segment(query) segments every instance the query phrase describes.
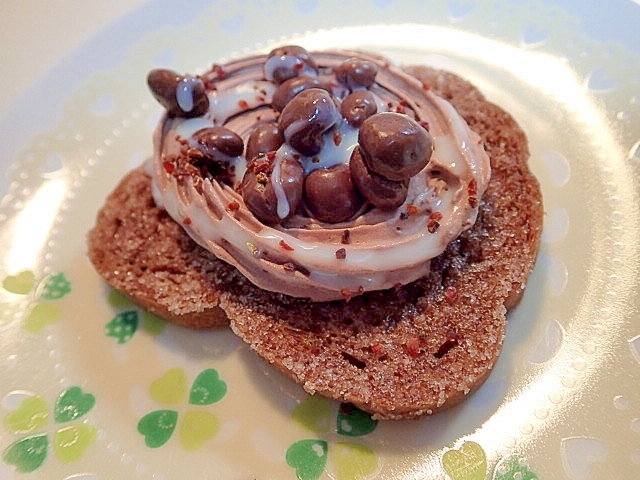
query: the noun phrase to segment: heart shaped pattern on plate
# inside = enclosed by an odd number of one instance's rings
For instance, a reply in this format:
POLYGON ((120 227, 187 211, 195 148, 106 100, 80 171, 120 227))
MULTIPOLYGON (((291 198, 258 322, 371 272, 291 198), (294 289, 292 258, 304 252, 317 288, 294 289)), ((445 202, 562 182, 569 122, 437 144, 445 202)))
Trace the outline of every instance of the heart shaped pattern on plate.
POLYGON ((339 442, 332 446, 332 452, 331 454, 337 480, 359 480, 367 478, 374 473, 378 467, 378 462, 377 457, 373 450, 367 446, 361 444, 348 442, 339 442))
POLYGON ((46 300, 57 300, 62 298, 71 292, 71 284, 64 273, 58 273, 47 278, 44 283, 40 295, 40 297, 46 300))
POLYGON ((146 445, 151 448, 157 448, 163 445, 168 441, 176 427, 178 416, 178 412, 171 410, 158 410, 145 415, 138 423, 137 430, 144 436, 146 445))
POLYGON ((287 464, 296 469, 296 477, 300 480, 315 480, 320 477, 326 467, 328 446, 326 441, 318 440, 313 440, 309 439, 296 442, 289 447, 286 453, 286 460, 287 464))
POLYGON ((23 400, 17 408, 7 414, 4 420, 4 424, 7 429, 14 433, 28 433, 45 426, 48 418, 48 409, 46 401, 42 397, 36 396, 29 396, 23 400))
POLYGON ((227 391, 227 386, 225 382, 219 378, 218 372, 214 369, 205 369, 195 379, 190 391, 189 399, 189 403, 193 405, 208 405, 217 402, 223 398, 227 391))
POLYGON ((23 329, 31 333, 36 333, 44 329, 48 325, 56 323, 61 317, 62 313, 59 307, 53 304, 47 303, 35 303, 29 311, 23 322, 23 329))
POLYGON ((32 291, 35 285, 35 276, 33 272, 29 270, 25 270, 15 275, 10 275, 5 277, 2 283, 3 288, 9 292, 20 295, 25 295, 32 291))
POLYGON ((94 395, 84 392, 80 387, 74 386, 62 392, 56 401, 54 408, 54 417, 57 423, 69 422, 76 419, 86 414, 95 404, 95 399, 94 395))
POLYGON ((16 467, 17 472, 22 473, 27 473, 32 472, 40 467, 46 458, 48 445, 48 439, 46 435, 42 434, 24 438, 10 445, 3 453, 2 458, 5 463, 16 467))
POLYGON ((187 377, 185 371, 180 368, 174 368, 167 371, 164 375, 153 382, 150 387, 150 396, 156 401, 162 404, 169 405, 173 405, 177 404, 184 399, 187 389, 187 377))
POLYGON ((193 451, 199 448, 209 439, 213 437, 218 433, 220 426, 220 422, 216 416, 209 412, 199 410, 187 412, 183 418, 180 430, 180 441, 185 450, 193 451))
POLYGON ((442 460, 442 465, 447 474, 454 480, 485 480, 487 471, 487 460, 485 452, 479 444, 470 441, 463 443, 459 450, 450 450, 444 453, 442 460))
POLYGON ((295 408, 292 414, 292 419, 304 427, 314 432, 319 433, 327 432, 331 429, 332 406, 331 402, 327 399, 318 395, 314 395, 308 397, 295 408))
POLYGON ((95 440, 98 432, 96 428, 90 425, 81 424, 79 425, 73 425, 60 429, 55 433, 54 440, 54 450, 58 458, 63 461, 68 463, 78 460, 83 456, 85 451, 95 440))
POLYGON ((365 435, 373 431, 377 425, 377 421, 372 419, 371 414, 363 411, 349 404, 342 404, 340 407, 337 418, 337 430, 340 435, 349 436, 360 436, 365 435))

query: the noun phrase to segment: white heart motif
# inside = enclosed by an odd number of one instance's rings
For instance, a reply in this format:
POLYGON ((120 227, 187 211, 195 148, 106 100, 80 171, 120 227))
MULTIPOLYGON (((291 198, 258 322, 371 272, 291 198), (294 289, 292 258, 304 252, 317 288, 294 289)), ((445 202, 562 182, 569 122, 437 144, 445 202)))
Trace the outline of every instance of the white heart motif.
POLYGON ((604 442, 596 438, 583 436, 571 437, 562 439, 561 446, 562 463, 565 471, 570 478, 576 480, 585 479, 589 477, 591 465, 594 463, 599 463, 604 461, 608 454, 608 447, 604 442))
POLYGON ((629 346, 631 350, 632 355, 637 362, 640 363, 640 335, 637 336, 629 340, 629 346))

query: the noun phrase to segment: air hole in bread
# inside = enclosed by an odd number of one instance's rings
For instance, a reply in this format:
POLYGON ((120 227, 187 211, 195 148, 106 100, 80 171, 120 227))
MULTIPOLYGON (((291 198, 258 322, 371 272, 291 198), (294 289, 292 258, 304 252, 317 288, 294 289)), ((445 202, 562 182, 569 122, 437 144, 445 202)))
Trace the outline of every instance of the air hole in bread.
POLYGON ((347 360, 350 364, 359 369, 363 369, 365 368, 367 364, 363 361, 344 351, 341 351, 342 355, 345 360, 347 360))
POLYGON ((437 352, 433 353, 435 358, 440 359, 444 356, 459 343, 457 338, 448 338, 439 348, 437 352))

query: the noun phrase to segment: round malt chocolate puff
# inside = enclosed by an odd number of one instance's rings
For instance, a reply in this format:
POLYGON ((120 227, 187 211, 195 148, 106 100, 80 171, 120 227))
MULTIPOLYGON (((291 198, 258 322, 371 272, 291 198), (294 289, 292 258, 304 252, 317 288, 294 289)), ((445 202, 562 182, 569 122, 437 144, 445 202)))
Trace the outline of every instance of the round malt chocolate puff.
POLYGON ((304 185, 305 201, 308 208, 318 220, 329 223, 337 223, 349 219, 358 212, 363 203, 363 199, 353 184, 350 171, 347 165, 342 164, 327 168, 316 169, 306 176, 304 185))
POLYGON ((308 73, 317 74, 317 67, 315 62, 307 50, 299 46, 291 45, 277 48, 270 52, 264 66, 264 72, 267 80, 280 84, 287 80, 298 76, 303 73, 308 73))
POLYGON ((202 152, 206 159, 218 163, 222 163, 228 161, 230 157, 236 157, 242 154, 244 147, 243 141, 241 137, 230 129, 219 126, 215 126, 198 130, 193 136, 197 144, 198 149, 202 152))
POLYGON ((316 76, 302 75, 303 76, 294 77, 287 80, 280 84, 274 93, 272 99, 272 108, 280 113, 284 108, 296 95, 305 90, 312 88, 319 88, 331 93, 331 87, 316 76))
POLYGON ((198 77, 190 76, 183 76, 173 71, 165 69, 154 69, 148 74, 147 81, 149 87, 153 95, 156 99, 167 111, 170 116, 191 118, 204 115, 209 110, 209 101, 205 89, 204 83, 198 77))
POLYGON ((257 218, 268 224, 278 224, 295 212, 300 204, 303 193, 304 172, 299 162, 291 159, 281 159, 278 166, 266 156, 261 154, 250 163, 240 185, 240 191, 246 205, 257 218), (273 176, 279 173, 279 179, 274 181, 273 176))
POLYGON ((348 95, 342 102, 340 106, 341 113, 348 123, 355 127, 359 127, 365 119, 373 115, 377 112, 377 105, 374 97, 372 93, 366 90, 358 90, 348 95))
POLYGON ((360 127, 358 140, 364 160, 370 170, 391 180, 400 181, 408 178, 416 174, 426 166, 430 158, 433 148, 431 135, 417 122, 406 115, 389 112, 376 114, 366 119, 360 127))
POLYGON ((353 182, 366 200, 374 206, 383 209, 393 209, 398 207, 403 204, 407 197, 409 180, 397 181, 390 180, 369 170, 365 164, 359 147, 356 146, 351 155, 349 165, 353 182))
POLYGON ((285 106, 278 120, 278 126, 286 142, 303 155, 310 156, 318 154, 322 147, 322 135, 341 119, 338 108, 330 94, 324 90, 317 88, 312 88, 301 92, 297 95, 285 106))
POLYGON ((276 123, 263 123, 256 127, 248 138, 245 155, 248 162, 252 160, 258 155, 277 150, 282 145, 284 140, 280 132, 276 123))
POLYGON ((334 71, 335 76, 337 81, 344 86, 352 90, 360 88, 368 88, 374 83, 378 70, 378 66, 371 62, 356 58, 351 58, 339 65, 334 71))

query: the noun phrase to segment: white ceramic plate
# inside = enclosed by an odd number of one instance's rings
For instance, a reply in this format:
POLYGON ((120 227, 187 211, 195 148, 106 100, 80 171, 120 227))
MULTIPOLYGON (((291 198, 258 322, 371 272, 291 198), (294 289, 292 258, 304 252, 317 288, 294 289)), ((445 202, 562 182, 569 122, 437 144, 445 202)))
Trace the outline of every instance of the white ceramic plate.
POLYGON ((166 17, 170 2, 156 2, 124 19, 49 75, 51 103, 24 99, 19 111, 34 112, 34 125, 17 125, 25 144, 0 147, 12 154, 0 205, 0 418, 0 478, 95 479, 119 478, 304 479, 538 479, 640 478, 640 332, 638 290, 640 279, 640 56, 618 45, 596 41, 584 32, 579 21, 561 9, 539 2, 414 2, 395 0, 299 1, 198 3, 196 16, 176 11, 176 21, 150 26, 147 15, 158 7, 166 17), (124 174, 151 153, 150 133, 161 112, 145 88, 146 72, 157 65, 194 73, 218 62, 284 42, 301 44, 308 48, 358 47, 385 53, 398 63, 428 63, 464 75, 516 118, 530 138, 531 166, 542 183, 546 214, 542 250, 521 305, 510 316, 503 354, 486 384, 464 404, 440 415, 411 422, 371 422, 368 417, 321 399, 307 397, 300 388, 265 366, 228 331, 192 332, 155 320, 106 288, 85 257, 85 235, 106 195, 124 174), (40 114, 54 120, 45 130, 37 126, 40 114))

